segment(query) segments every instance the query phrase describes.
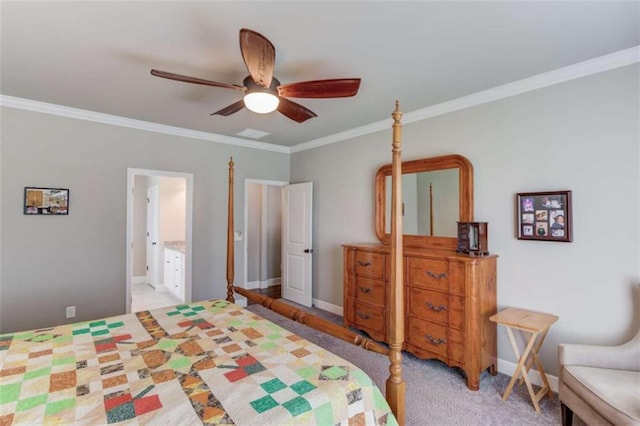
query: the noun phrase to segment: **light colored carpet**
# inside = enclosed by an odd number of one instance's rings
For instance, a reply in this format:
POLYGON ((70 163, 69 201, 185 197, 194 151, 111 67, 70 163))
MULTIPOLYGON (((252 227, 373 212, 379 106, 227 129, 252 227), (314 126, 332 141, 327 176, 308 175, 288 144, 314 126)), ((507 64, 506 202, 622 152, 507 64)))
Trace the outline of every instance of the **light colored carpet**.
MULTIPOLYGON (((436 360, 421 360, 405 352, 403 358, 403 375, 406 381, 406 419, 407 425, 547 425, 561 425, 560 404, 556 394, 552 398, 544 397, 540 403, 542 414, 536 414, 525 386, 516 384, 508 400, 504 402, 501 397, 509 382, 510 377, 500 373, 495 377, 485 372, 481 377, 479 391, 472 391, 468 389, 463 375, 458 369, 450 368, 436 360)), ((366 372, 384 393, 385 383, 388 376, 388 357, 367 351, 360 348, 304 326, 274 313, 260 305, 250 305, 247 309, 334 353, 351 362, 366 372)), ((342 325, 342 317, 321 310, 305 308, 306 310, 342 325)), ((583 425, 581 421, 574 417, 574 426, 583 425)))

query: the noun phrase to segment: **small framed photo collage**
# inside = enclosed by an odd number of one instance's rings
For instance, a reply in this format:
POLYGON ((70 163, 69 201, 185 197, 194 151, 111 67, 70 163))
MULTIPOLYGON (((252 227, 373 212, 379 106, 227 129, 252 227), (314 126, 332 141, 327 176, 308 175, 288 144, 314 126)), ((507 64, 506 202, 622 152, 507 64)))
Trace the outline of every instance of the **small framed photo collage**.
POLYGON ((517 217, 518 239, 525 240, 537 240, 567 242, 572 242, 571 221, 571 191, 555 191, 553 192, 530 192, 517 194, 517 217))
POLYGON ((69 209, 69 189, 55 188, 24 187, 24 198, 23 213, 26 215, 45 215, 49 216, 68 215, 69 209))

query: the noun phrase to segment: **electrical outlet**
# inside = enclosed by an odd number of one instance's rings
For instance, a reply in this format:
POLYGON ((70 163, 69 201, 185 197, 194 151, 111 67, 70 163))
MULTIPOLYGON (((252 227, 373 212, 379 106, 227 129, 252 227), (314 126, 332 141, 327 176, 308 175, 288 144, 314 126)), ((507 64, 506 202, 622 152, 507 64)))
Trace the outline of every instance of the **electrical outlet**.
POLYGON ((74 318, 76 315, 76 307, 74 306, 68 306, 64 309, 66 309, 66 318, 74 318))

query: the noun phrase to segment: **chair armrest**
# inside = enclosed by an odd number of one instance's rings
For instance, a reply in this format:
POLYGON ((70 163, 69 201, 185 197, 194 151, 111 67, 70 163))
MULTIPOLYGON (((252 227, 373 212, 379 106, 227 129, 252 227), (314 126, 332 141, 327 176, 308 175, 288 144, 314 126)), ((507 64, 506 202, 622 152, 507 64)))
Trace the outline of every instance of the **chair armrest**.
POLYGON ((558 349, 559 364, 561 369, 565 365, 575 365, 633 371, 640 371, 640 332, 635 338, 628 342, 617 346, 607 346, 572 344, 559 344, 558 349))

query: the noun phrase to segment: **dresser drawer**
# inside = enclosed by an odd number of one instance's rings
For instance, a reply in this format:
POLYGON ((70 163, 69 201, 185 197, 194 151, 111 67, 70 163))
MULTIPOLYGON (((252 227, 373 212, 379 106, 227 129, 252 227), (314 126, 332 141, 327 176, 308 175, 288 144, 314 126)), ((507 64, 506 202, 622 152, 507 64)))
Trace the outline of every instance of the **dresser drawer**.
POLYGON ((367 303, 361 302, 354 299, 349 299, 350 309, 348 310, 349 322, 357 328, 362 330, 368 332, 370 336, 377 340, 383 341, 386 340, 386 327, 385 312, 384 308, 371 305, 367 303))
POLYGON ((450 358, 464 364, 464 332, 452 329, 441 325, 411 317, 409 317, 407 338, 408 342, 424 350, 445 358, 450 358))
POLYGON ((360 301, 364 301, 382 307, 385 305, 385 299, 386 286, 384 281, 358 276, 354 276, 350 279, 348 291, 348 296, 352 297, 360 301))
POLYGON ((464 298, 435 291, 412 287, 408 287, 408 313, 419 318, 463 330, 465 321, 465 311, 464 298))
POLYGON ((412 285, 417 285, 447 292, 449 289, 449 264, 447 260, 426 259, 422 258, 408 257, 408 273, 407 282, 412 285))
POLYGON ((380 253, 375 253, 363 251, 356 251, 354 257, 354 271, 356 275, 377 279, 384 280, 384 255, 380 253))
MULTIPOLYGON (((404 297, 404 317, 400 326, 404 325, 404 336, 403 349, 422 359, 437 359, 452 367, 460 368, 466 373, 468 389, 478 390, 480 374, 488 368, 493 375, 496 371, 497 348, 496 325, 487 320, 487 315, 497 312, 497 255, 477 257, 462 255, 450 249, 405 246, 402 260, 404 297)), ((388 342, 390 331, 397 324, 390 324, 390 310, 388 297, 390 290, 390 246, 378 244, 344 244, 343 297, 345 325, 364 331, 374 340, 388 342)))

